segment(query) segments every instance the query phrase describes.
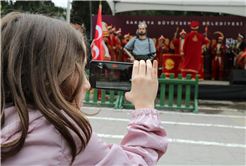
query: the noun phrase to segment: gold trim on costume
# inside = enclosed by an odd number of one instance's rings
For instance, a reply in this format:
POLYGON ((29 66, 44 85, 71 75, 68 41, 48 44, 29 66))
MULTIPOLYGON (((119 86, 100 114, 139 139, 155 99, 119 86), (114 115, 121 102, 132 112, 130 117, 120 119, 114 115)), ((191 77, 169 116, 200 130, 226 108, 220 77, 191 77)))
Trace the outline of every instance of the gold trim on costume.
POLYGON ((183 55, 177 54, 163 54, 163 56, 181 56, 183 55))
POLYGON ((198 73, 198 71, 191 69, 181 69, 181 71, 183 71, 188 72, 186 71, 191 72, 198 73))

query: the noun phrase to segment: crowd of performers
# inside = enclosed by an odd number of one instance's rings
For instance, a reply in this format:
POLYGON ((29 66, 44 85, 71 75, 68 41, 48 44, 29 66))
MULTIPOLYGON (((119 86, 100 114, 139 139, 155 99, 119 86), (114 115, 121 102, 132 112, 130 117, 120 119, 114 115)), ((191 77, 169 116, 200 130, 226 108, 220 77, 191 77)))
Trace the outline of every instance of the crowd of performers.
MULTIPOLYGON (((175 48, 174 53, 178 54, 183 56, 182 63, 181 72, 184 77, 188 74, 191 74, 193 80, 198 73, 200 65, 201 57, 202 53, 208 49, 211 41, 207 38, 207 34, 202 34, 198 33, 199 26, 199 22, 194 21, 190 23, 191 32, 189 34, 185 29, 181 29, 178 34, 178 29, 174 36, 171 42, 175 48)), ((132 62, 132 58, 130 56, 124 48, 131 39, 130 33, 126 33, 122 36, 121 28, 117 28, 111 24, 107 24, 104 22, 102 22, 103 30, 103 44, 104 48, 103 55, 103 60, 108 61, 128 62, 132 62)), ((223 43, 224 37, 222 36, 218 36, 217 43, 212 46, 211 51, 213 56, 212 61, 212 81, 216 78, 217 71, 219 71, 219 79, 222 79, 222 75, 224 67, 224 58, 226 51, 226 47, 223 43)), ((234 45, 231 45, 230 48, 231 52, 235 55, 234 64, 234 68, 246 69, 246 45, 243 39, 245 38, 243 34, 239 33, 237 39, 238 42, 234 45)), ((169 47, 165 39, 166 39, 164 35, 160 35, 157 43, 153 42, 153 39, 149 38, 151 41, 151 43, 155 43, 155 58, 158 62, 160 68, 163 64, 162 55, 169 52, 169 47)), ((142 27, 146 28, 147 33, 147 25, 143 22, 139 24, 138 28, 142 27)), ((92 49, 92 56, 95 56, 95 51, 92 49)), ((132 52, 134 48, 127 50, 132 52)), ((93 48, 93 41, 90 48, 93 48)))

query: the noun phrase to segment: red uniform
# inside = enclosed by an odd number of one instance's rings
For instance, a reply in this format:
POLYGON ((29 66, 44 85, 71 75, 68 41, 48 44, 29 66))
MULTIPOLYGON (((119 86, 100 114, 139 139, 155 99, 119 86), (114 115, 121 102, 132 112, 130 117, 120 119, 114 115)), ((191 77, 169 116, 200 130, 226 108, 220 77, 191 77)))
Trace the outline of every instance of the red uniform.
POLYGON ((183 49, 184 56, 182 64, 181 71, 184 77, 187 75, 185 74, 192 74, 192 78, 195 78, 195 75, 198 74, 200 65, 201 58, 202 46, 204 44, 208 44, 209 42, 209 41, 205 39, 203 35, 195 31, 192 32, 186 35, 184 44, 183 49))
POLYGON ((215 79, 217 70, 219 70, 219 79, 222 79, 223 75, 224 62, 224 58, 223 56, 226 50, 226 46, 223 44, 216 44, 212 47, 211 51, 213 55, 212 64, 212 80, 214 80, 215 79))
POLYGON ((110 57, 111 55, 111 60, 114 61, 116 61, 115 50, 113 48, 115 47, 116 43, 115 39, 115 35, 113 33, 111 34, 110 35, 107 41, 109 51, 110 57))
POLYGON ((184 41, 185 40, 180 38, 178 39, 173 39, 172 42, 174 44, 175 48, 174 52, 175 50, 175 54, 180 54, 183 48, 184 41))
POLYGON ((158 67, 161 67, 162 63, 161 60, 162 60, 161 56, 162 58, 163 54, 168 52, 169 50, 169 48, 167 44, 163 43, 163 45, 166 47, 161 46, 158 42, 156 45, 156 60, 157 60, 159 65, 161 65, 158 67))
POLYGON ((123 37, 125 38, 123 39, 122 40, 122 51, 123 49, 122 54, 122 62, 130 62, 130 59, 129 61, 127 53, 123 50, 124 46, 128 43, 130 37, 130 33, 125 33, 123 37))
POLYGON ((119 39, 116 35, 115 40, 116 44, 115 42, 116 46, 115 44, 116 48, 115 50, 116 56, 116 60, 120 62, 121 60, 122 62, 122 43, 120 39, 119 39))
POLYGON ((172 42, 175 47, 175 54, 181 54, 181 53, 183 49, 184 39, 184 37, 186 37, 181 35, 186 35, 187 33, 188 32, 184 29, 182 29, 181 31, 180 29, 179 35, 182 36, 182 38, 180 37, 179 39, 175 38, 177 37, 173 38, 172 42))

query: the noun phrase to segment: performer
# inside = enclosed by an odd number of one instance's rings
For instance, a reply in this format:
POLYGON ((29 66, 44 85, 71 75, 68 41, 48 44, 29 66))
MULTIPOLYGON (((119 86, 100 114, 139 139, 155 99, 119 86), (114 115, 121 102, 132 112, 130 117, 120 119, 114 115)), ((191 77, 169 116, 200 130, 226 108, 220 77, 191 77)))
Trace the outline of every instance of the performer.
POLYGON ((244 61, 244 60, 246 57, 244 53, 242 52, 244 51, 246 47, 246 43, 242 40, 246 37, 241 33, 239 33, 238 36, 237 40, 239 41, 236 43, 236 47, 235 47, 234 51, 237 55, 235 62, 235 64, 237 67, 238 68, 242 68, 244 61))
MULTIPOLYGON (((107 41, 107 45, 109 52, 110 56, 112 57, 112 51, 113 47, 112 49, 112 42, 111 44, 112 40, 111 42, 111 37, 110 37, 112 33, 112 27, 113 25, 112 24, 108 24, 109 37, 107 41)), ((111 58, 111 59, 112 59, 113 58, 111 58)))
MULTIPOLYGON (((125 35, 124 33, 124 37, 123 35, 124 39, 122 39, 122 45, 123 49, 125 46, 129 41, 130 37, 130 33, 126 33, 125 35)), ((124 51, 123 50, 122 62, 131 62, 128 60, 128 56, 126 52, 124 51)))
POLYGON ((115 42, 116 44, 115 37, 115 36, 113 32, 115 29, 115 28, 111 23, 110 25, 109 34, 110 32, 109 39, 107 41, 108 46, 111 58, 112 61, 116 61, 116 57, 115 52, 116 48, 115 44, 116 46, 115 42))
MULTIPOLYGON (((108 48, 106 44, 108 40, 109 36, 108 27, 107 29, 107 24, 104 22, 102 22, 103 34, 103 43, 102 41, 103 45, 103 60, 105 61, 109 61, 111 60, 111 56, 110 56, 108 48)), ((93 39, 91 46, 91 50, 92 56, 93 58, 96 54, 95 50, 93 50, 93 47, 95 44, 93 39)))
POLYGON ((116 48, 116 60, 120 62, 121 62, 122 56, 122 49, 121 34, 121 28, 118 28, 116 31, 115 42, 116 40, 116 46, 115 44, 116 48))
POLYGON ((237 38, 238 42, 236 44, 236 48, 234 49, 238 52, 235 53, 239 53, 245 49, 246 45, 246 43, 242 40, 246 37, 241 33, 239 33, 237 38))
POLYGON ((197 32, 197 31, 199 27, 199 22, 195 21, 194 21, 190 23, 191 31, 190 33, 186 35, 182 53, 180 54, 183 56, 183 60, 181 70, 181 71, 182 74, 184 79, 188 73, 192 75, 192 79, 195 79, 196 74, 198 74, 200 65, 201 58, 202 46, 203 44, 207 44, 210 42, 206 39, 205 39, 203 35, 197 32))
POLYGON ((188 32, 184 29, 181 29, 179 33, 180 37, 181 38, 177 39, 177 33, 174 33, 174 37, 172 41, 173 45, 174 43, 175 49, 175 54, 181 54, 181 50, 182 51, 185 38, 185 37, 187 33, 188 32))
MULTIPOLYGON (((163 62, 162 58, 163 60, 163 54, 168 52, 169 50, 169 48, 167 44, 165 44, 165 36, 161 35, 158 39, 158 43, 156 45, 156 59, 158 62, 158 67, 162 67, 163 62)), ((161 70, 158 71, 158 76, 162 75, 161 74, 161 70)))
POLYGON ((226 46, 221 42, 225 39, 224 38, 223 36, 219 36, 218 39, 217 45, 216 43, 212 48, 211 51, 213 55, 212 64, 212 78, 210 79, 214 80, 216 77, 216 73, 218 69, 219 71, 219 79, 221 80, 223 76, 224 60, 224 56, 222 55, 224 55, 226 51, 226 46))
POLYGON ((124 49, 129 57, 130 57, 130 61, 132 62, 136 59, 137 60, 145 60, 149 59, 152 60, 154 59, 156 55, 156 51, 154 43, 152 39, 147 37, 147 25, 144 20, 138 25, 137 36, 132 38, 127 44, 124 48, 124 49), (132 55, 129 51, 132 49, 132 55))

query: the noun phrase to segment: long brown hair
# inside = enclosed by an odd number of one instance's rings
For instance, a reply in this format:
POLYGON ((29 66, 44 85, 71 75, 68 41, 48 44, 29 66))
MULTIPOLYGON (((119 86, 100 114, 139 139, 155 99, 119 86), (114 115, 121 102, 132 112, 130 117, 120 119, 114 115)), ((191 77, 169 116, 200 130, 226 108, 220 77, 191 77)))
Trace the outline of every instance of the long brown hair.
POLYGON ((29 124, 28 108, 30 105, 35 109, 39 110, 44 117, 56 128, 65 139, 71 148, 72 156, 71 165, 77 154, 84 150, 90 139, 92 131, 89 123, 78 110, 79 109, 72 106, 71 102, 74 101, 79 105, 78 98, 84 82, 84 64, 86 56, 85 40, 82 34, 68 24, 56 19, 51 18, 41 15, 13 12, 1 18, 1 110, 1 125, 4 126, 4 111, 6 103, 13 103, 18 113, 21 123, 22 130, 19 138, 9 143, 1 144, 1 159, 5 159, 14 155, 20 151, 24 144, 27 135, 29 124), (81 142, 79 148, 76 144, 69 130, 70 128, 79 138, 81 142), (73 122, 68 119, 67 116, 71 118, 73 122), (77 85, 74 84, 76 78, 77 85))

